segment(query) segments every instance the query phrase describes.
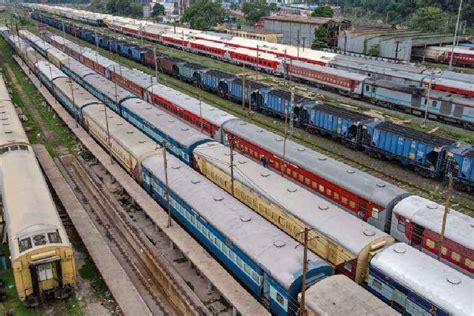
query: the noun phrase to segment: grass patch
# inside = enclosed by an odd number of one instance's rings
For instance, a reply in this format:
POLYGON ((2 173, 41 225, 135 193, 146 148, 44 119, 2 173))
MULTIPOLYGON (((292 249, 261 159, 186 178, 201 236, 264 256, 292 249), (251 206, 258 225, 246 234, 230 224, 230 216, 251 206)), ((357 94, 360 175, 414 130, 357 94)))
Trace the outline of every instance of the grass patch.
POLYGON ((84 279, 91 281, 94 286, 99 292, 103 293, 108 290, 107 286, 106 286, 94 264, 90 258, 87 258, 83 265, 80 267, 78 271, 80 276, 84 279))
POLYGON ((70 131, 57 115, 48 109, 44 100, 34 85, 28 79, 24 74, 22 70, 16 63, 12 57, 14 52, 8 43, 2 38, 0 38, 0 50, 2 53, 2 68, 4 75, 8 80, 8 85, 10 89, 13 102, 21 109, 23 113, 28 119, 27 125, 31 131, 27 133, 31 143, 43 143, 46 147, 52 156, 56 156, 58 147, 66 147, 70 152, 76 146, 77 141, 70 131), (16 80, 23 91, 23 96, 12 83, 13 78, 11 78, 5 68, 7 64, 11 67, 16 80), (34 116, 30 110, 26 105, 28 101, 38 113, 40 122, 34 120, 34 116), (42 134, 40 126, 49 132, 51 136, 47 138, 42 134))

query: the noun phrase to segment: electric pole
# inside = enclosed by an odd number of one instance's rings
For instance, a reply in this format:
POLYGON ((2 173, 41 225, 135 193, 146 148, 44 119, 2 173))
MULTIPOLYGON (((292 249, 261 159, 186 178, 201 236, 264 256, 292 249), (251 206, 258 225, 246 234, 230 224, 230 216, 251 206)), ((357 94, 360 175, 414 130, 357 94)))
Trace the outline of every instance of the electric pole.
POLYGON ((444 212, 443 216, 442 223, 438 253, 438 260, 440 260, 442 254, 442 250, 444 242, 445 237, 445 233, 447 218, 448 214, 450 210, 451 197, 453 186, 453 181, 452 174, 449 175, 448 189, 446 195, 445 209, 444 212))
POLYGON ((309 230, 306 226, 304 229, 304 244, 303 265, 303 272, 301 290, 301 295, 299 311, 299 316, 304 316, 306 315, 305 302, 306 282, 308 266, 308 238, 309 230))
POLYGON ((165 198, 167 205, 168 217, 168 221, 167 226, 168 228, 172 226, 171 215, 171 207, 169 193, 168 173, 167 158, 167 145, 166 141, 162 141, 163 151, 164 166, 165 184, 166 188, 165 193, 165 198))

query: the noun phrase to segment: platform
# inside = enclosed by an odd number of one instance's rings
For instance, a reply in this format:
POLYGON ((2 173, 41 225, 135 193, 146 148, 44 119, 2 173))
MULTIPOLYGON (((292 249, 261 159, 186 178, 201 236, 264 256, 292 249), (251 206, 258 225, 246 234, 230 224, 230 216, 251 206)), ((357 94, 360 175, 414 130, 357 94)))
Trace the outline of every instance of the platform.
POLYGON ((150 311, 125 271, 116 258, 91 219, 70 187, 56 165, 44 146, 36 143, 33 148, 42 168, 73 224, 80 237, 111 293, 124 315, 151 315, 150 311))

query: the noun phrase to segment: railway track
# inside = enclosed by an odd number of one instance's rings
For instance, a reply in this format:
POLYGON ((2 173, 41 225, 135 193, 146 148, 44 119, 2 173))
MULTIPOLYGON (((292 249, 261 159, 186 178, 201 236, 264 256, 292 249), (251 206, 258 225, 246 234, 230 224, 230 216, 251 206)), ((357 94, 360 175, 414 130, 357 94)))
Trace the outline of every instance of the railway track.
POLYGON ((199 299, 189 288, 183 279, 171 268, 169 262, 159 254, 155 246, 135 224, 125 211, 118 203, 110 192, 105 188, 98 178, 79 160, 72 156, 61 156, 60 160, 71 180, 84 197, 91 208, 97 221, 105 230, 107 238, 115 245, 122 257, 128 264, 141 284, 143 290, 146 291, 152 302, 147 302, 154 314, 171 315, 200 315, 209 314, 209 311, 199 299))

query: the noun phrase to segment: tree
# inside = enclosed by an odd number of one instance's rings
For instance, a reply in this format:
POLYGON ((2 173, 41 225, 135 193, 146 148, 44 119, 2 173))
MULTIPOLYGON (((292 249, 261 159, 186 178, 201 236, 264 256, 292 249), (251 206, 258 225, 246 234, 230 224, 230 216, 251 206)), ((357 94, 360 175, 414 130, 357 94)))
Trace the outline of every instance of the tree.
POLYGON ((325 48, 329 47, 330 35, 329 31, 326 26, 322 25, 315 29, 315 38, 311 47, 313 49, 318 49, 325 48))
POLYGON ((440 8, 430 6, 417 9, 411 16, 409 20, 409 25, 412 29, 429 32, 442 32, 446 31, 446 27, 448 19, 448 14, 442 11, 440 8))
POLYGON ((370 56, 375 57, 379 57, 380 53, 380 44, 376 44, 372 46, 371 47, 368 51, 367 54, 370 56))
POLYGON ((321 5, 323 6, 318 6, 311 14, 311 16, 316 17, 327 17, 331 18, 334 16, 334 12, 332 8, 330 6, 326 5, 321 5))
POLYGON ((185 10, 183 14, 182 21, 190 24, 191 28, 195 29, 206 30, 220 23, 222 23, 225 17, 225 13, 221 6, 219 2, 215 2, 215 3, 210 0, 197 0, 189 7, 185 10))
POLYGON ((152 16, 155 20, 156 19, 161 16, 164 16, 165 14, 165 8, 162 4, 158 3, 154 3, 156 4, 154 5, 151 14, 151 18, 152 16))
POLYGON ((255 2, 245 2, 242 7, 242 11, 245 17, 246 21, 251 23, 255 23, 259 21, 262 17, 270 15, 272 11, 273 12, 277 10, 277 7, 275 3, 270 4, 270 5, 266 3, 266 1, 259 0, 255 2))

